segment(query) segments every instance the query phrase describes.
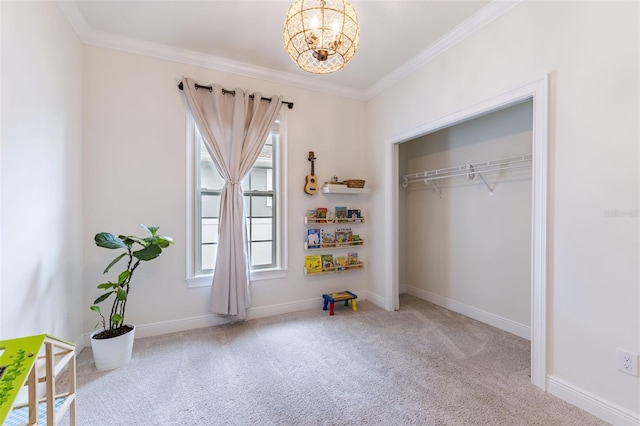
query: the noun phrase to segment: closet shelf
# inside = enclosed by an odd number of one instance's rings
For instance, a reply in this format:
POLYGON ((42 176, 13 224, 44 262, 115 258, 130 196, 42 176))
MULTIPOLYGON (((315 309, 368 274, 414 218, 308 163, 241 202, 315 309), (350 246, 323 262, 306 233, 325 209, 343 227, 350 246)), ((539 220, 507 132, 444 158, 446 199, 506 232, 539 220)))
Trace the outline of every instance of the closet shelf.
POLYGON ((469 179, 473 179, 477 175, 489 190, 491 195, 493 195, 493 190, 488 183, 482 174, 483 173, 522 168, 531 167, 533 158, 531 154, 521 156, 463 165, 425 171, 402 176, 402 186, 406 188, 412 183, 417 182, 429 183, 440 195, 440 191, 434 181, 441 179, 458 177, 459 176, 465 176, 469 179))

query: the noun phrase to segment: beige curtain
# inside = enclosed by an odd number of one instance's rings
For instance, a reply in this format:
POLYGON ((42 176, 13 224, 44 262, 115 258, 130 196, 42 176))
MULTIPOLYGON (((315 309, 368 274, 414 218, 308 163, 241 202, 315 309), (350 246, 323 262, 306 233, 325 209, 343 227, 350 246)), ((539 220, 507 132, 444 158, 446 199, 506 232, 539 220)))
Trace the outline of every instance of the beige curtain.
POLYGON ((204 88, 196 88, 196 82, 189 78, 183 78, 183 86, 188 106, 216 167, 225 182, 222 188, 218 234, 218 248, 211 294, 210 306, 213 312, 234 317, 239 320, 245 320, 247 311, 251 304, 250 281, 250 265, 243 194, 241 181, 251 169, 262 149, 282 105, 282 96, 272 96, 270 101, 261 100, 262 96, 259 92, 251 93, 235 88, 235 94, 224 94, 222 86, 217 84, 211 85, 211 90, 204 88))

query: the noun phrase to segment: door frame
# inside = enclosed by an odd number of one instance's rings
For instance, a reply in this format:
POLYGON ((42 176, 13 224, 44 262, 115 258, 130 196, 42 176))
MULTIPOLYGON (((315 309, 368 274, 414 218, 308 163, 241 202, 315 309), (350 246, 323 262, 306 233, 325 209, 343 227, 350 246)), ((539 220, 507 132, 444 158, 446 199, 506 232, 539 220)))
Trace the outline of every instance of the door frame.
POLYGON ((391 202, 385 204, 385 240, 392 243, 386 246, 385 260, 386 281, 385 308, 392 310, 399 310, 399 256, 398 195, 400 190, 399 167, 399 144, 413 139, 529 100, 533 102, 532 152, 533 156, 532 177, 533 184, 532 191, 531 302, 531 382, 546 392, 547 364, 547 231, 548 132, 549 126, 549 76, 545 75, 539 79, 494 97, 408 129, 385 140, 385 193, 390 195, 391 202))

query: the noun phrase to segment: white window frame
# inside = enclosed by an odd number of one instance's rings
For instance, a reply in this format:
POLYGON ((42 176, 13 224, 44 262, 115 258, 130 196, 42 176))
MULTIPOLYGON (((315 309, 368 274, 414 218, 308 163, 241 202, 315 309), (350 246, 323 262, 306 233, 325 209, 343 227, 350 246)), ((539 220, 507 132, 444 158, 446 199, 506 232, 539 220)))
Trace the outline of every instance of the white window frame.
MULTIPOLYGON (((196 262, 197 251, 197 236, 200 219, 198 178, 199 166, 199 145, 196 139, 196 125, 189 112, 186 112, 186 144, 187 148, 186 159, 187 186, 186 213, 186 233, 187 239, 185 243, 186 253, 186 276, 185 280, 188 288, 211 286, 214 272, 206 274, 198 274, 196 262)), ((275 268, 251 270, 250 277, 251 281, 256 281, 285 278, 288 272, 288 240, 286 222, 287 224, 287 192, 285 187, 287 180, 287 158, 286 111, 282 110, 279 116, 279 147, 274 150, 277 157, 273 159, 278 166, 278 172, 276 176, 277 195, 276 200, 276 229, 277 237, 276 260, 277 265, 275 268)))

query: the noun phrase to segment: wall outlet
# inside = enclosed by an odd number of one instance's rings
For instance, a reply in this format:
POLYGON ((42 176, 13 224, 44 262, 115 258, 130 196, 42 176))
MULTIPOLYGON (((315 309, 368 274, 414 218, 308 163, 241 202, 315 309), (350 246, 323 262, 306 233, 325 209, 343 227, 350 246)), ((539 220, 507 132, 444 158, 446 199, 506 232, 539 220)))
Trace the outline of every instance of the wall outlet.
POLYGON ((638 354, 632 353, 628 351, 618 348, 618 360, 617 364, 618 370, 631 375, 638 378, 638 354))

